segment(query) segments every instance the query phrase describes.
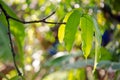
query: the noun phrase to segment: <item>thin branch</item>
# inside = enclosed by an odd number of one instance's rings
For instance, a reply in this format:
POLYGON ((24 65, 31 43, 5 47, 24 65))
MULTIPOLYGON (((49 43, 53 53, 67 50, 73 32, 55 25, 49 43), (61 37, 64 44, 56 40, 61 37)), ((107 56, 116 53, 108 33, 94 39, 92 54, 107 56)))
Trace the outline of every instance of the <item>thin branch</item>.
MULTIPOLYGON (((41 23, 54 24, 67 24, 64 22, 50 22, 43 19, 39 20, 29 21, 22 21, 18 19, 14 18, 10 16, 9 15, 10 19, 12 19, 21 23, 25 24, 36 23, 40 23, 41 21, 41 23)), ((46 16, 46 18, 47 18, 47 17, 46 16)))
POLYGON ((42 19, 44 20, 48 19, 50 17, 55 14, 56 11, 53 11, 51 14, 44 18, 42 19))
POLYGON ((14 64, 15 67, 19 76, 22 76, 22 74, 19 69, 16 63, 16 61, 15 56, 16 56, 13 45, 11 35, 10 29, 10 25, 9 21, 10 17, 4 9, 0 3, 0 7, 4 14, 7 21, 8 27, 8 36, 10 41, 10 45, 13 58, 14 64))

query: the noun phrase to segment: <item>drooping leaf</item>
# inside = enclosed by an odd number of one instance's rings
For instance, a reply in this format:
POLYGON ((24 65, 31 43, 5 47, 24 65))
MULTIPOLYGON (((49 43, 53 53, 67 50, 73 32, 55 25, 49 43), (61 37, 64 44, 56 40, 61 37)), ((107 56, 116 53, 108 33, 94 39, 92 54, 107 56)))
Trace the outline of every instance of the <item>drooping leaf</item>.
POLYGON ((75 35, 77 31, 80 20, 80 18, 82 15, 82 11, 79 9, 75 9, 72 13, 68 19, 68 20, 65 27, 65 38, 64 36, 65 46, 68 51, 70 51, 71 50, 75 39, 75 35))
POLYGON ((102 37, 99 27, 96 20, 94 18, 93 20, 95 32, 95 55, 94 66, 93 73, 95 71, 96 67, 101 56, 100 51, 101 47, 101 43, 102 37))
MULTIPOLYGON (((61 24, 60 28, 59 26, 58 35, 58 39, 60 43, 62 43, 64 39, 65 31, 65 24, 61 24)), ((72 12, 70 12, 67 14, 66 15, 64 19, 63 22, 67 22, 68 19, 72 12)))
POLYGON ((93 24, 92 17, 88 15, 84 15, 81 19, 80 23, 81 33, 82 43, 82 47, 83 53, 86 59, 87 59, 87 58, 89 55, 92 47, 93 37, 94 32, 93 28, 93 24))

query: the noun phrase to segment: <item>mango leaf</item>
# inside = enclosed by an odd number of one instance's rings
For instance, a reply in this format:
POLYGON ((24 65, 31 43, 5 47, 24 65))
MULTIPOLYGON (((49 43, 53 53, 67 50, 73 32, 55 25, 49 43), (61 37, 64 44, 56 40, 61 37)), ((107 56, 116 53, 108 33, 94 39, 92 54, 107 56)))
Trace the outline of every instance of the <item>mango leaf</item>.
POLYGON ((96 67, 101 56, 100 51, 101 47, 101 43, 102 37, 99 27, 96 20, 94 18, 93 20, 95 32, 95 55, 94 66, 93 73, 95 71, 96 67))
POLYGON ((81 15, 82 17, 82 10, 78 9, 75 9, 72 13, 68 19, 68 20, 65 27, 65 38, 64 36, 65 46, 68 51, 70 51, 72 49, 73 43, 75 39, 75 37, 78 27, 80 20, 81 15))
MULTIPOLYGON (((60 43, 62 43, 64 39, 65 31, 65 24, 61 24, 61 25, 58 30, 58 39, 60 43)), ((67 13, 63 21, 63 22, 67 22, 68 19, 72 12, 68 12, 70 13, 67 13)))
MULTIPOLYGON (((10 20, 10 26, 11 32, 15 39, 15 42, 17 46, 18 50, 17 52, 19 53, 21 59, 20 59, 22 62, 23 58, 23 47, 24 41, 25 31, 24 33, 25 28, 24 28, 23 24, 16 21, 10 20)), ((15 18, 17 18, 17 17, 13 10, 6 5, 2 0, 0 0, 0 3, 9 15, 15 18)), ((0 21, 3 26, 7 27, 8 26, 6 21, 5 16, 2 11, 2 14, 0 16, 0 21)), ((6 47, 8 46, 4 47, 4 50, 6 47)), ((7 52, 6 54, 8 54, 7 52)))
POLYGON ((82 43, 82 47, 83 53, 86 59, 87 59, 87 58, 89 55, 92 47, 93 37, 94 32, 93 28, 93 24, 92 17, 88 15, 84 15, 80 20, 82 21, 80 21, 81 33, 82 43))

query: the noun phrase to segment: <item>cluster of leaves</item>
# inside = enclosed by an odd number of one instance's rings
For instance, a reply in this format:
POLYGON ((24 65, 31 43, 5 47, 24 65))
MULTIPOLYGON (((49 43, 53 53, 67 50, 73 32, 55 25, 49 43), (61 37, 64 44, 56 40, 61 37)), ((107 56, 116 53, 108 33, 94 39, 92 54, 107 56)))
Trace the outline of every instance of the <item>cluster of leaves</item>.
POLYGON ((94 34, 95 33, 95 56, 96 54, 95 59, 95 67, 96 67, 98 60, 99 56, 100 58, 100 54, 101 42, 102 36, 100 32, 100 30, 97 23, 95 19, 89 15, 88 15, 84 13, 83 13, 82 9, 76 9, 66 15, 64 22, 65 20, 66 22, 66 27, 64 24, 60 26, 58 34, 59 41, 62 43, 64 39, 65 43, 65 46, 68 51, 70 51, 72 48, 75 38, 75 37, 77 30, 79 30, 80 28, 81 32, 82 46, 83 56, 84 54, 85 58, 86 60, 89 55, 92 47, 94 34))

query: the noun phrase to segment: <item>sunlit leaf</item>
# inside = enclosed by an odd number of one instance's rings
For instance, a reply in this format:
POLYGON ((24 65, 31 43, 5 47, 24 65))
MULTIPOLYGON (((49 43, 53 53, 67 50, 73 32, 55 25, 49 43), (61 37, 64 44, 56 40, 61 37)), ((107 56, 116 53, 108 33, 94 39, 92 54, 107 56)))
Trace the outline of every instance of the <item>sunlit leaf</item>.
POLYGON ((63 24, 59 27, 58 34, 58 38, 60 43, 62 43, 64 38, 65 30, 65 25, 63 24))
POLYGON ((86 59, 87 59, 87 58, 89 55, 92 47, 93 37, 94 32, 93 28, 93 24, 92 17, 88 15, 84 15, 81 19, 80 23, 81 31, 82 45, 82 47, 83 53, 86 59))
MULTIPOLYGON (((58 35, 58 39, 60 43, 62 43, 64 39, 65 31, 65 24, 61 24, 60 28, 59 26, 58 35)), ((63 22, 67 22, 68 19, 72 12, 70 12, 67 14, 66 15, 64 19, 63 22)))
POLYGON ((80 18, 82 15, 82 11, 79 9, 75 9, 68 19, 67 24, 66 22, 65 33, 65 38, 64 36, 65 46, 68 51, 70 51, 71 50, 74 42, 76 33, 78 29, 79 21, 80 23, 80 18))
POLYGON ((75 45, 80 46, 82 41, 81 38, 81 31, 78 30, 76 34, 75 41, 75 45))
POLYGON ((101 56, 100 52, 101 44, 102 36, 98 25, 96 20, 94 19, 93 18, 95 32, 95 57, 94 66, 93 73, 95 71, 96 67, 101 56))

